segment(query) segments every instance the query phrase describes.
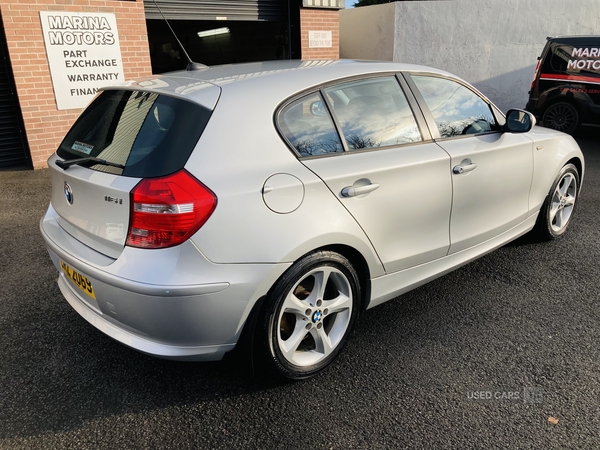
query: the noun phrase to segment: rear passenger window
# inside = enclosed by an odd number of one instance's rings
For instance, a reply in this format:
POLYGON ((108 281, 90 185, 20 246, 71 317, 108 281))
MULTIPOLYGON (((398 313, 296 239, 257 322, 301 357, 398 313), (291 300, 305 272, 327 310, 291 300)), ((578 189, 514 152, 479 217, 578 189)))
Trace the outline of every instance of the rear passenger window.
POLYGON ((498 126, 489 104, 475 93, 458 82, 442 78, 411 75, 426 103, 433 116, 441 137, 446 138, 457 136, 483 133, 498 130, 498 126))
POLYGON ((324 89, 328 99, 333 106, 333 111, 340 125, 349 150, 376 148, 384 146, 391 146, 417 142, 422 140, 421 135, 411 109, 401 89, 397 79, 393 76, 366 79, 347 83, 324 89))
POLYGON ((316 93, 297 100, 283 108, 278 117, 279 129, 302 157, 344 152, 341 142, 328 111, 320 95, 316 93))

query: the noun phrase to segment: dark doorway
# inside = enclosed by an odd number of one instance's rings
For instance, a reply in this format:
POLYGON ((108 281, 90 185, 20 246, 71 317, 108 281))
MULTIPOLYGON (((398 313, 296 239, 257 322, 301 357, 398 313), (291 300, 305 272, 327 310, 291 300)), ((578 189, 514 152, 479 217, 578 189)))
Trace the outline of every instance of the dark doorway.
POLYGON ((21 112, 16 90, 2 19, 0 15, 0 170, 32 169, 32 165, 21 112))

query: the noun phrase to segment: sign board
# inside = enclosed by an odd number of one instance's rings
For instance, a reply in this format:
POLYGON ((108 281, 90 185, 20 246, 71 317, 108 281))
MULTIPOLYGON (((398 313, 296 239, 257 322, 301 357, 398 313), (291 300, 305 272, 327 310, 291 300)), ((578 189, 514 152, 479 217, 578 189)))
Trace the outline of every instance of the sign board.
POLYGON ((59 110, 82 108, 88 104, 100 87, 125 81, 115 13, 92 13, 49 11, 40 11, 40 17, 57 106, 59 110))
POLYGON ((305 8, 318 8, 345 9, 345 0, 303 0, 302 5, 305 8))
POLYGON ((332 48, 332 31, 308 31, 309 48, 332 48))

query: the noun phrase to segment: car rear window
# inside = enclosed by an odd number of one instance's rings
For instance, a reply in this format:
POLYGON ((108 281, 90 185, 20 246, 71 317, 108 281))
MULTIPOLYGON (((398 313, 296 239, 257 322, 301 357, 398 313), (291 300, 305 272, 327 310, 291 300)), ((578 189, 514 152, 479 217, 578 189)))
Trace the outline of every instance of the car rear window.
POLYGON ((201 135, 210 117, 211 111, 203 106, 177 98, 151 92, 110 90, 101 93, 87 108, 72 127, 59 147, 57 155, 66 160, 89 157, 94 157, 125 166, 121 168, 91 163, 87 165, 90 169, 133 177, 160 177, 175 172, 184 166, 201 135))

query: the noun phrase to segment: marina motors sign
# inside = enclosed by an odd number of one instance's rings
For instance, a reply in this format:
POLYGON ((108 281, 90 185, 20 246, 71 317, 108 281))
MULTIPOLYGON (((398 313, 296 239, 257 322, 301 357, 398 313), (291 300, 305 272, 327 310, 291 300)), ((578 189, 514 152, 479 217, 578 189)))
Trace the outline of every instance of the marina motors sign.
POLYGON ((121 53, 115 15, 111 13, 84 13, 49 11, 40 11, 40 17, 57 106, 58 110, 81 108, 86 107, 100 87, 124 81, 121 53))

